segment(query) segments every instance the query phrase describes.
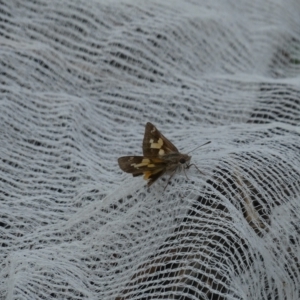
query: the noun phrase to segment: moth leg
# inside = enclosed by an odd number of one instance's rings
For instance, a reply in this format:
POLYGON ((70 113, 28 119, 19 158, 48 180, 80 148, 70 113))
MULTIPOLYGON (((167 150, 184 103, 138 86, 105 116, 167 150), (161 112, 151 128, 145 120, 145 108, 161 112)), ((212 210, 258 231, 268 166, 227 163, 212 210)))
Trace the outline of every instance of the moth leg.
POLYGON ((175 169, 168 179, 166 186, 164 188, 164 192, 165 190, 173 176, 175 175, 176 171, 176 169, 175 169))
POLYGON ((189 179, 186 173, 185 169, 189 168, 189 166, 185 168, 183 168, 185 176, 186 176, 187 180, 189 180, 189 179))
POLYGON ((205 173, 200 170, 195 164, 191 164, 187 166, 186 169, 188 169, 192 166, 194 166, 201 174, 205 175, 205 173))

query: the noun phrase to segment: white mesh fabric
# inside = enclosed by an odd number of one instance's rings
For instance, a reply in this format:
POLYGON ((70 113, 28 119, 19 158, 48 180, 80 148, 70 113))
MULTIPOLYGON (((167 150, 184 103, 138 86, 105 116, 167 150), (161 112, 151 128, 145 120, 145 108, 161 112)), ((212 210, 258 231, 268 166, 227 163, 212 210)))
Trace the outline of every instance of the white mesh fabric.
POLYGON ((300 227, 300 152, 300 76, 300 4, 298 0, 280 1, 167 1, 80 1, 17 1, 9 0, 0 3, 0 60, 1 64, 0 129, 0 223, 0 299, 220 299, 300 299, 300 227), (166 180, 160 179, 148 190, 142 178, 123 173, 118 167, 117 158, 126 155, 141 155, 144 126, 149 120, 184 153, 209 140, 211 144, 192 153, 192 160, 205 174, 200 173, 192 166, 185 174, 177 174, 165 190, 166 180))

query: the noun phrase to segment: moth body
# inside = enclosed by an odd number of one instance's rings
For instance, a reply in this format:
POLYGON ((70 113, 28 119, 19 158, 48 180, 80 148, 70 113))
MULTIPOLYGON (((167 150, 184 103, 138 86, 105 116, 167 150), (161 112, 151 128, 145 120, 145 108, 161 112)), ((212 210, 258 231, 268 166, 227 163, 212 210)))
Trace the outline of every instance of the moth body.
POLYGON ((162 135, 154 125, 148 122, 145 127, 145 132, 143 142, 143 156, 125 156, 118 159, 119 166, 124 172, 131 173, 134 177, 142 175, 144 179, 148 181, 147 185, 150 186, 161 176, 166 173, 171 174, 168 183, 177 171, 188 169, 191 165, 190 163, 191 157, 187 154, 181 154, 178 150, 167 138, 162 135))

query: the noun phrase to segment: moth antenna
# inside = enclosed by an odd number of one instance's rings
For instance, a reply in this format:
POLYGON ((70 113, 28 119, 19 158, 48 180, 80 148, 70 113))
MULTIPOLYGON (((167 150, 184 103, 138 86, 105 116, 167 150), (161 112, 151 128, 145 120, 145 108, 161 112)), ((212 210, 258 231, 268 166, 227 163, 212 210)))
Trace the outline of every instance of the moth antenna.
POLYGON ((192 150, 187 153, 188 154, 194 151, 199 148, 208 144, 212 142, 210 141, 209 141, 205 143, 199 146, 198 146, 192 150))

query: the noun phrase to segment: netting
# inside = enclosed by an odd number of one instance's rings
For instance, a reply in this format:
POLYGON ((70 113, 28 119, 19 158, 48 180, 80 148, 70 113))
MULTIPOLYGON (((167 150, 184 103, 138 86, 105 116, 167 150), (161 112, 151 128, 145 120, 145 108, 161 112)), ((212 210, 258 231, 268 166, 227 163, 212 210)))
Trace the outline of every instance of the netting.
POLYGON ((298 0, 232 1, 51 1, 43 0, 19 1, 9 0, 0 3, 0 84, 1 88, 0 105, 0 299, 132 299, 231 299, 296 300, 300 298, 300 184, 300 4, 298 0), (192 161, 204 174, 191 167, 187 172, 188 179, 182 172, 175 175, 164 190, 168 177, 161 178, 148 189, 144 180, 122 172, 117 163, 118 156, 141 155, 144 126, 149 120, 184 154, 208 140, 213 143, 191 153, 192 161))

